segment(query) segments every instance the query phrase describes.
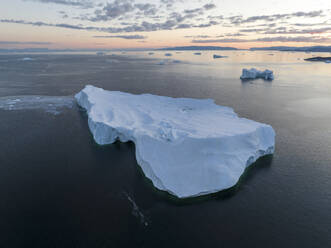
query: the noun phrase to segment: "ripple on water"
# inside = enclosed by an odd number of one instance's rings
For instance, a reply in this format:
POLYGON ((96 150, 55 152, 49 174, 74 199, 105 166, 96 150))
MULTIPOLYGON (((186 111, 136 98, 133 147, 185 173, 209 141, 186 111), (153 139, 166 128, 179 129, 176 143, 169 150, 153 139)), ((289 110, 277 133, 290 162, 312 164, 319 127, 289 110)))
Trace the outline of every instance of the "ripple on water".
POLYGON ((295 101, 292 102, 286 106, 286 110, 295 113, 304 117, 312 118, 323 117, 330 117, 331 115, 331 99, 329 98, 309 98, 311 99, 307 99, 295 101))

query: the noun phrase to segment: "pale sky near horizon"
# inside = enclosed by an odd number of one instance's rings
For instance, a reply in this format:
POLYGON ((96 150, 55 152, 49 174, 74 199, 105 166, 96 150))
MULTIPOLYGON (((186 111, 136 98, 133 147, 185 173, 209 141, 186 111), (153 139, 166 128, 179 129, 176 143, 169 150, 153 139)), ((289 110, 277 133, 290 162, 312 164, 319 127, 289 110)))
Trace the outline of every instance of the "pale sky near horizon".
POLYGON ((204 45, 230 46, 240 48, 247 48, 255 46, 280 46, 331 45, 331 0, 325 0, 273 0, 269 1, 249 0, 194 0, 190 1, 180 0, 56 0, 2 0, 0 11, 0 48, 24 48, 28 47, 63 48, 154 48, 171 46, 204 45))

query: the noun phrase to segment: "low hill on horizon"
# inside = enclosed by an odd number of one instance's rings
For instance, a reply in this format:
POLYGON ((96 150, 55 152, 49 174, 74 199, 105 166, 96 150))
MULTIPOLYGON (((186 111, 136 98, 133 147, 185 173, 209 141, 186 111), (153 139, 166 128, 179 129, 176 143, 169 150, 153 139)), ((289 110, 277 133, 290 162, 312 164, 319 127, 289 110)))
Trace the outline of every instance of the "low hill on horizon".
POLYGON ((172 51, 176 50, 181 51, 189 51, 204 50, 208 51, 225 50, 238 50, 238 49, 233 47, 229 47, 211 46, 183 46, 179 47, 169 47, 158 49, 156 50, 172 51))
POLYGON ((249 49, 252 51, 259 51, 257 50, 266 51, 288 51, 307 52, 331 52, 331 46, 311 46, 299 47, 281 46, 274 46, 270 47, 254 47, 249 49))

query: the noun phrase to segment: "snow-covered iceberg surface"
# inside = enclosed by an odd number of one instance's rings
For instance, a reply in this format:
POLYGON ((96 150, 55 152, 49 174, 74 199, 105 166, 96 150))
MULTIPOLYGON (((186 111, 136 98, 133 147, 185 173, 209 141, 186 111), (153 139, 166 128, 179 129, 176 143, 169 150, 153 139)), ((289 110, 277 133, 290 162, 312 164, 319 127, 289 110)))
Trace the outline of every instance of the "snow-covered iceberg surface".
POLYGON ((147 94, 139 95, 134 95, 122 92, 108 91, 92 86, 87 86, 75 96, 79 105, 87 110, 89 127, 96 142, 101 145, 110 144, 118 140, 124 142, 132 140, 135 144, 137 161, 145 174, 153 183, 155 187, 181 198, 192 197, 208 194, 232 187, 236 184, 246 168, 260 157, 274 152, 275 142, 275 132, 271 126, 243 118, 239 118, 233 109, 216 105, 212 99, 203 100, 184 98, 174 98, 147 94))
POLYGON ((243 80, 252 79, 263 78, 261 79, 268 80, 273 80, 274 78, 273 71, 270 70, 260 71, 254 68, 253 68, 249 70, 248 69, 244 69, 242 70, 242 74, 240 78, 243 80))

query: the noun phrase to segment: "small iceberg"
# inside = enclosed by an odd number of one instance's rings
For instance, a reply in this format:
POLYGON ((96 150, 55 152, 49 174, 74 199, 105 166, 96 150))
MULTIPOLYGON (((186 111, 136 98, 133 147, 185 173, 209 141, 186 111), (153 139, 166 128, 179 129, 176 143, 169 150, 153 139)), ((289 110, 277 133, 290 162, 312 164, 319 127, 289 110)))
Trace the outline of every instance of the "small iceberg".
POLYGON ((303 60, 307 61, 316 62, 320 62, 331 63, 331 57, 314 57, 305 59, 303 60))
POLYGON ((106 62, 110 64, 116 64, 120 62, 119 60, 115 59, 106 59, 106 62))
POLYGON ((242 74, 240 78, 240 79, 244 80, 255 79, 260 78, 266 80, 274 80, 274 78, 273 71, 270 70, 260 71, 254 68, 253 68, 249 70, 248 69, 244 69, 242 70, 242 74))
POLYGON ((213 57, 215 59, 222 58, 226 58, 228 56, 223 56, 214 54, 213 57))
POLYGON ((168 57, 173 55, 170 53, 166 53, 165 56, 169 56, 168 57))
POLYGON ((34 58, 26 57, 24 58, 19 59, 22 61, 34 61, 35 59, 34 58))
POLYGON ((157 63, 159 65, 165 65, 169 63, 165 60, 162 60, 157 63))
POLYGON ((100 51, 95 54, 98 56, 105 56, 107 54, 104 52, 100 52, 100 51))
POLYGON ((260 157, 274 152, 275 144, 275 133, 273 128, 269 125, 253 121, 245 118, 241 118, 230 108, 217 105, 210 99, 173 98, 148 94, 137 95, 116 91, 109 91, 89 85, 75 95, 77 103, 87 111, 89 128, 94 138, 95 142, 101 145, 111 144, 118 140, 124 142, 131 141, 135 143, 137 161, 146 177, 150 179, 155 187, 160 190, 165 191, 179 198, 195 197, 213 193, 230 188, 236 184, 246 168, 252 164, 260 157))
POLYGON ((162 60, 157 63, 159 65, 168 65, 181 63, 183 61, 178 60, 174 60, 166 59, 164 60, 162 60))

